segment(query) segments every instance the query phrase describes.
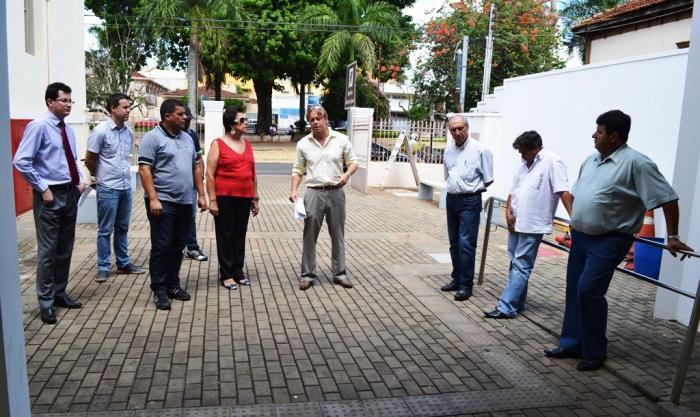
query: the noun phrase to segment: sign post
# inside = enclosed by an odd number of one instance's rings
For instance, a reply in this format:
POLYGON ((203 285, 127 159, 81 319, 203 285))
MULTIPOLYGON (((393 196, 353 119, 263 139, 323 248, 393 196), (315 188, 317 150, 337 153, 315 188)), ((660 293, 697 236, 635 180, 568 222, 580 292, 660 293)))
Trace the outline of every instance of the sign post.
POLYGON ((357 67, 357 61, 355 61, 348 65, 346 69, 346 79, 345 102, 345 110, 351 107, 355 107, 356 103, 356 89, 357 67))

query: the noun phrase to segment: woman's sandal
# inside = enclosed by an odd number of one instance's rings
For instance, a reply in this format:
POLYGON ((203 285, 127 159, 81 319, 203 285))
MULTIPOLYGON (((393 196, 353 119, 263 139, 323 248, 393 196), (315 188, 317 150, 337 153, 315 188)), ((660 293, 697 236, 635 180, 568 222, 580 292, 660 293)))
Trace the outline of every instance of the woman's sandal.
POLYGON ((221 283, 222 286, 230 291, 237 290, 238 288, 237 284, 235 282, 231 284, 226 285, 222 280, 221 283))
POLYGON ((248 278, 244 278, 240 280, 236 280, 237 284, 241 286, 250 286, 251 284, 249 279, 248 278))

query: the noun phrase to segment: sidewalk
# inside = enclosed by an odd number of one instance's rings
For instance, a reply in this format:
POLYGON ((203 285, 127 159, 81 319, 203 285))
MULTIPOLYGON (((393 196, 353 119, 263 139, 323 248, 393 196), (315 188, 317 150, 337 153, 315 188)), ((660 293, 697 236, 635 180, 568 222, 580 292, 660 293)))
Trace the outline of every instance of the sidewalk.
MULTIPOLYGON (((609 292, 609 357, 605 369, 585 374, 575 370, 576 361, 545 359, 542 349, 555 346, 563 312, 566 254, 543 248, 533 274, 529 294, 529 309, 515 320, 493 321, 482 319, 482 311, 494 308, 507 277, 506 234, 501 228, 492 234, 484 284, 469 301, 458 303, 438 288, 449 279, 450 270, 444 209, 401 192, 372 190, 367 196, 347 187, 346 251, 349 276, 356 286, 349 290, 330 284, 330 242, 326 229, 321 232, 318 249, 320 284, 303 293, 297 286, 303 223, 293 219, 288 197, 289 177, 260 177, 261 215, 250 221, 245 269, 253 285, 230 293, 218 285, 215 240, 211 215, 198 218, 198 236, 210 262, 183 261, 181 273, 183 287, 194 296, 192 302, 174 302, 171 311, 157 311, 152 303, 147 275, 110 275, 108 283, 96 284, 95 225, 78 225, 69 293, 85 304, 81 310, 58 309, 58 325, 41 324, 34 288, 35 241, 31 213, 18 218, 19 254, 31 401, 34 415, 71 417, 172 416, 368 416, 657 416, 666 413, 653 399, 669 397, 685 326, 652 318, 655 287, 616 275, 609 292)), ((135 194, 129 245, 134 263, 148 267, 149 231, 140 192, 135 194)), ((696 347, 681 403, 686 412, 700 411, 700 345, 696 347)))

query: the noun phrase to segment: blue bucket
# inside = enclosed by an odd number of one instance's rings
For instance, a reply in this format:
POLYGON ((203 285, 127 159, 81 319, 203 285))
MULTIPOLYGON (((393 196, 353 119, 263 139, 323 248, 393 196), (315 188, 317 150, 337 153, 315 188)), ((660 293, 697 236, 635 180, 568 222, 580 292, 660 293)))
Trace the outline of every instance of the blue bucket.
MULTIPOLYGON (((658 280, 663 249, 643 243, 635 241, 634 244, 634 271, 638 273, 654 279, 658 280)), ((664 238, 644 238, 646 239, 655 241, 660 243, 664 243, 664 238)))

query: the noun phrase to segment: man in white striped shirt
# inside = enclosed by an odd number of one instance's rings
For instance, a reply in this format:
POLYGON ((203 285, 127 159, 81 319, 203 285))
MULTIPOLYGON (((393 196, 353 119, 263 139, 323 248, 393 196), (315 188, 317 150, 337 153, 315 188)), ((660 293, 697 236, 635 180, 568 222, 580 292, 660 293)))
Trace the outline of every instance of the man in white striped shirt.
POLYGON ((507 204, 506 217, 509 232, 508 239, 508 253, 510 261, 509 274, 509 281, 500 298, 497 309, 484 313, 486 318, 497 319, 506 319, 513 318, 525 307, 527 295, 528 281, 536 259, 538 249, 544 234, 552 233, 552 222, 560 198, 569 216, 571 215, 572 197, 569 192, 567 168, 559 156, 543 149, 541 136, 535 130, 525 132, 516 138, 512 146, 522 155, 522 163, 514 177, 507 204))

